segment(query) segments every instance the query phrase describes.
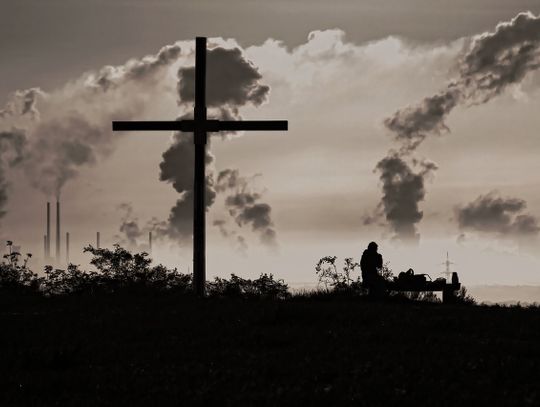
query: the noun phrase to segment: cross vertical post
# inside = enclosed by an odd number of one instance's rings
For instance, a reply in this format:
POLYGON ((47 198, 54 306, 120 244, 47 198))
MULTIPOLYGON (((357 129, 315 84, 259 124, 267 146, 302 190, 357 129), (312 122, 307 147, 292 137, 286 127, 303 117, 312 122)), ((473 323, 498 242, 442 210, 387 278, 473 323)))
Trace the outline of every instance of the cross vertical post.
POLYGON ((195 160, 194 179, 193 246, 193 283, 196 294, 200 296, 204 296, 206 275, 206 256, 205 249, 206 231, 205 184, 206 186, 205 167, 206 155, 207 133, 205 127, 207 118, 206 99, 206 37, 196 37, 195 89, 194 114, 194 138, 195 160))

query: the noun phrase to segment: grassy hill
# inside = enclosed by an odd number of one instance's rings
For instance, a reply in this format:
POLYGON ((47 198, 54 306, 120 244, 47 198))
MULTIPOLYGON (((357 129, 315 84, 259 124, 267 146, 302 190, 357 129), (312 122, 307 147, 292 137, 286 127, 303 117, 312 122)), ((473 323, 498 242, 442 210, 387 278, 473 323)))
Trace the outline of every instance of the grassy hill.
POLYGON ((384 302, 334 296, 295 297, 284 300, 197 299, 165 292, 112 295, 75 295, 46 298, 33 296, 11 298, 0 295, 0 406, 32 405, 75 405, 79 406, 118 405, 256 405, 389 405, 446 406, 467 405, 536 406, 540 404, 540 312, 538 308, 464 306, 423 303, 391 299, 384 302))

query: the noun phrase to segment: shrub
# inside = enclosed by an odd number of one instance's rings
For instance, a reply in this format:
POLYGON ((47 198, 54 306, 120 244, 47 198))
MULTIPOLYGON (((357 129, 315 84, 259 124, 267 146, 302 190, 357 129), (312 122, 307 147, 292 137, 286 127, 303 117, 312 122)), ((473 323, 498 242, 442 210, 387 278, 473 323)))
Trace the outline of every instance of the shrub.
POLYGON ((0 263, 0 287, 3 291, 20 292, 38 292, 40 287, 41 280, 36 273, 32 272, 26 265, 26 263, 22 266, 17 263, 0 263))
POLYGON ((459 304, 470 305, 474 305, 476 304, 476 300, 470 295, 469 295, 467 290, 465 286, 461 285, 461 286, 457 293, 456 294, 455 298, 455 302, 459 304))
POLYGON ((273 275, 264 273, 256 280, 244 279, 234 274, 228 280, 223 278, 217 277, 211 282, 206 282, 207 292, 210 297, 248 298, 284 299, 289 297, 288 287, 282 279, 275 280, 273 275))
POLYGON ((360 279, 359 277, 355 280, 350 276, 360 264, 356 262, 350 257, 344 259, 343 269, 339 270, 336 264, 337 256, 325 256, 318 261, 315 268, 318 279, 319 286, 323 286, 328 291, 330 286, 335 291, 355 291, 362 290, 360 279))

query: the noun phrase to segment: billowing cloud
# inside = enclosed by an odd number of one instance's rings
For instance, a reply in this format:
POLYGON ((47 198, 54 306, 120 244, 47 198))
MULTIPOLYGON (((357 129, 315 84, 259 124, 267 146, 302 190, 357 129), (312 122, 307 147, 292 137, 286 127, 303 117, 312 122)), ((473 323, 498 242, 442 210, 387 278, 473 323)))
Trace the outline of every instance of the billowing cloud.
POLYGON ((424 139, 430 134, 435 134, 439 135, 449 131, 448 127, 443 123, 446 117, 459 101, 460 93, 452 87, 433 96, 427 97, 419 104, 413 107, 408 107, 397 112, 391 117, 384 120, 384 124, 395 135, 395 139, 402 144, 402 152, 407 153, 415 150, 424 139))
POLYGON ((133 59, 120 66, 107 66, 95 72, 86 73, 78 79, 53 92, 47 93, 36 88, 15 92, 4 109, 0 111, 0 130, 6 131, 15 126, 19 129, 25 141, 20 165, 33 186, 48 195, 59 195, 63 186, 77 175, 81 167, 97 163, 100 158, 110 154, 113 150, 119 135, 113 137, 110 129, 112 119, 133 119, 145 109, 145 99, 154 92, 164 92, 164 69, 178 59, 181 49, 177 44, 164 47, 157 54, 147 56, 141 59, 133 59))
POLYGON ((443 121, 453 109, 460 104, 478 104, 487 102, 511 85, 521 82, 526 74, 540 67, 540 18, 529 12, 519 14, 510 21, 498 24, 494 32, 488 32, 475 36, 467 49, 459 59, 456 78, 448 83, 447 87, 433 96, 427 97, 418 104, 401 109, 384 121, 385 126, 394 133, 396 140, 401 141, 409 151, 414 150, 429 134, 440 134, 449 130, 443 121))
POLYGON ((501 236, 509 235, 522 237, 525 236, 537 236, 540 231, 540 226, 537 218, 525 212, 527 204, 524 200, 516 198, 505 197, 501 197, 495 190, 485 195, 481 195, 473 201, 465 205, 459 206, 455 209, 457 222, 459 227, 462 231, 469 231, 485 233, 501 236))
POLYGON ((385 217, 395 233, 395 238, 407 242, 418 242, 419 236, 415 225, 422 219, 423 214, 419 207, 419 203, 425 199, 425 178, 437 169, 434 163, 426 161, 413 161, 412 166, 407 163, 397 152, 380 160, 375 169, 380 173, 380 178, 382 182, 383 197, 380 205, 385 217))
POLYGON ((6 169, 15 167, 22 161, 25 142, 24 132, 17 129, 13 129, 10 131, 6 131, 0 132, 0 219, 6 214, 5 208, 8 198, 8 193, 9 183, 6 178, 5 173, 6 169))
POLYGON ((121 214, 121 222, 118 230, 119 232, 115 237, 117 243, 130 250, 139 251, 149 251, 149 233, 152 232, 153 234, 152 238, 163 238, 163 222, 158 222, 155 218, 143 225, 135 215, 135 214, 132 204, 128 203, 121 203, 117 208, 121 214))
MULTIPOLYGON (((240 119, 239 109, 248 104, 258 106, 267 99, 269 91, 269 87, 260 83, 262 78, 257 69, 252 63, 247 60, 239 48, 226 49, 220 46, 207 51, 207 102, 209 118, 224 120, 240 119)), ((160 180, 171 183, 174 189, 183 195, 171 209, 168 220, 169 224, 168 233, 169 237, 183 240, 191 238, 193 227, 193 202, 194 154, 193 133, 174 133, 173 142, 167 151, 163 152, 163 158, 160 164, 160 180)), ((195 67, 181 67, 178 72, 178 103, 184 111, 179 120, 192 117, 195 71, 195 67)), ((208 210, 214 203, 217 191, 214 187, 213 164, 214 158, 209 152, 208 145, 206 159, 207 172, 206 183, 206 198, 205 203, 208 210)))
MULTIPOLYGON (((469 105, 485 103, 501 93, 510 85, 517 84, 530 72, 540 67, 540 18, 529 12, 519 14, 511 20, 497 25, 495 31, 481 34, 474 37, 458 62, 458 76, 442 90, 434 95, 424 98, 420 103, 400 109, 392 116, 384 120, 384 124, 392 133, 401 146, 398 154, 392 151, 377 165, 383 181, 383 195, 381 203, 386 218, 398 236, 416 236, 415 226, 422 218, 422 213, 418 209, 418 204, 424 197, 424 175, 435 171, 436 165, 428 171, 421 170, 416 176, 416 181, 401 183, 403 172, 414 178, 403 164, 406 157, 414 152, 426 137, 450 132, 444 120, 457 105, 469 105), (388 191, 398 191, 401 193, 392 193, 389 201, 388 191), (398 211, 399 216, 396 218, 396 208, 403 208, 398 211), (400 187, 396 190, 396 183, 400 187)), ((525 228, 531 220, 521 218, 525 228)))
MULTIPOLYGON (((257 107, 267 100, 270 88, 260 83, 262 77, 258 70, 243 54, 239 48, 227 49, 220 46, 207 51, 207 70, 206 77, 207 89, 206 94, 208 107, 219 108, 225 106, 233 108, 245 105, 250 103, 257 107)), ((195 93, 195 67, 181 67, 179 71, 179 78, 178 87, 179 99, 181 103, 193 103, 195 93)))
POLYGON ((271 215, 271 208, 269 204, 260 201, 263 196, 259 193, 251 190, 248 179, 239 175, 239 170, 226 169, 220 172, 217 177, 216 188, 219 192, 226 192, 225 204, 230 214, 240 227, 246 225, 251 226, 252 230, 258 234, 262 243, 271 246, 276 245, 276 234, 273 221, 271 215))
POLYGON ((39 119, 39 112, 36 106, 38 97, 45 95, 39 88, 31 88, 24 90, 14 92, 10 99, 4 108, 0 110, 0 119, 5 119, 11 117, 29 116, 33 119, 39 119))

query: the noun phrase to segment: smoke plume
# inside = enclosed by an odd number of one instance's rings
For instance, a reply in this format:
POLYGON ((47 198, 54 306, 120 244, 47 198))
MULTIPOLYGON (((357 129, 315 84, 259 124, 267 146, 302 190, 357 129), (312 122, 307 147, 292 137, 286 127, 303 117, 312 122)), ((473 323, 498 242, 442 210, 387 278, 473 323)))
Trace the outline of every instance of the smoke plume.
MULTIPOLYGON (((392 116, 384 120, 384 124, 393 134, 395 139, 401 146, 398 153, 391 151, 377 165, 376 169, 381 172, 381 179, 383 183, 383 196, 380 206, 398 238, 406 240, 412 238, 417 239, 416 225, 422 218, 422 212, 418 210, 418 206, 425 196, 424 184, 426 175, 434 172, 436 167, 433 163, 427 172, 422 166, 415 174, 406 162, 411 160, 410 156, 428 136, 445 134, 450 131, 444 121, 454 108, 460 105, 466 106, 485 103, 501 93, 509 86, 520 83, 527 74, 540 66, 540 17, 524 11, 508 22, 499 23, 494 32, 487 32, 473 37, 468 47, 458 62, 458 77, 449 82, 445 89, 432 96, 427 97, 417 104, 400 109, 392 116), (415 179, 415 182, 406 182, 407 179, 415 179)), ((520 217, 522 223, 528 224, 529 220, 520 217)))
POLYGON ((389 130, 393 132, 397 141, 401 142, 408 151, 415 150, 426 137, 432 134, 440 134, 450 131, 443 121, 458 104, 481 104, 487 102, 502 92, 509 86, 521 82, 526 74, 540 67, 540 18, 529 12, 519 14, 510 21, 498 24, 494 32, 483 33, 474 37, 469 46, 458 62, 458 77, 451 81, 446 88, 435 95, 426 98, 417 105, 407 107, 396 112, 393 116, 386 119, 384 123, 389 130))
POLYGON ((485 195, 481 195, 473 201, 465 205, 459 206, 455 209, 457 222, 459 227, 462 231, 473 231, 501 236, 512 236, 525 237, 538 236, 540 228, 537 218, 524 212, 527 205, 525 201, 517 198, 501 197, 495 190, 485 195))
POLYGON ((83 166, 93 165, 113 151, 118 135, 113 136, 110 128, 112 119, 133 119, 144 111, 148 97, 162 93, 167 86, 164 80, 164 70, 179 58, 180 48, 177 44, 164 47, 157 54, 131 60, 120 66, 106 66, 95 72, 90 72, 58 89, 49 93, 36 88, 15 92, 0 113, 0 131, 8 131, 16 127, 24 140, 20 166, 33 186, 47 195, 59 195, 64 185, 76 176, 83 166))
POLYGON ((380 172, 380 178, 383 184, 383 195, 380 207, 383 211, 387 220, 390 224, 395 232, 397 238, 406 241, 418 242, 419 236, 416 229, 415 224, 421 220, 423 216, 422 212, 419 208, 419 202, 423 201, 425 194, 425 177, 434 172, 437 168, 434 163, 426 161, 413 161, 415 171, 403 159, 397 152, 382 159, 377 165, 376 170, 380 172))
POLYGON ((251 226, 252 230, 258 234, 261 242, 267 245, 274 246, 276 243, 276 234, 271 216, 271 207, 267 203, 261 202, 261 194, 250 190, 248 179, 240 176, 238 170, 227 169, 220 172, 217 177, 216 190, 220 192, 229 192, 224 201, 230 214, 236 222, 239 227, 246 225, 251 226))
POLYGON ((0 132, 0 220, 6 213, 5 208, 8 198, 9 183, 5 175, 6 168, 12 168, 17 166, 22 161, 23 155, 23 149, 26 141, 23 132, 17 129, 9 131, 0 132))
MULTIPOLYGON (((239 48, 229 49, 217 47, 207 51, 207 102, 209 118, 221 120, 241 119, 238 109, 248 104, 258 106, 267 99, 270 87, 260 84, 262 78, 256 67, 249 62, 239 48)), ((193 226, 193 196, 194 154, 193 133, 174 133, 172 145, 163 154, 160 166, 160 180, 171 183, 175 190, 182 195, 173 207, 169 215, 169 227, 167 233, 170 237, 181 240, 190 239, 192 234, 193 226)), ((177 88, 180 108, 184 111, 179 120, 186 118, 192 118, 192 105, 194 100, 195 72, 195 67, 181 67, 178 72, 178 83, 177 88)), ((214 158, 207 150, 206 163, 207 168, 206 187, 206 204, 207 210, 213 205, 217 192, 214 186, 213 165, 214 158)))
POLYGON ((218 228, 222 236, 228 239, 232 240, 235 245, 237 250, 241 253, 245 254, 248 248, 247 243, 245 238, 235 230, 230 229, 226 220, 220 219, 216 219, 218 220, 213 221, 213 225, 218 228))

